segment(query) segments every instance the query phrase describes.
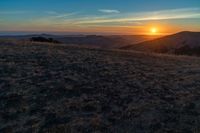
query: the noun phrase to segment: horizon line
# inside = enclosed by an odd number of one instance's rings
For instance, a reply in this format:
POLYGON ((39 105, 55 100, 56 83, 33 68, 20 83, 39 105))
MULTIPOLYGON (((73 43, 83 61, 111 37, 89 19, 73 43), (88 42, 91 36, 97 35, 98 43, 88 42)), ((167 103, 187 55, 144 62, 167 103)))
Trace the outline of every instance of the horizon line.
POLYGON ((109 36, 116 35, 124 35, 124 36, 129 35, 133 35, 150 36, 161 36, 170 35, 182 32, 200 32, 200 31, 180 31, 172 33, 160 33, 153 35, 146 33, 137 33, 139 34, 131 33, 133 34, 125 33, 121 33, 105 32, 69 32, 65 31, 67 32, 59 31, 0 31, 0 36, 11 36, 20 35, 18 36, 23 35, 40 35, 44 34, 51 35, 69 35, 67 36, 74 35, 100 35, 104 36, 111 35, 109 36))

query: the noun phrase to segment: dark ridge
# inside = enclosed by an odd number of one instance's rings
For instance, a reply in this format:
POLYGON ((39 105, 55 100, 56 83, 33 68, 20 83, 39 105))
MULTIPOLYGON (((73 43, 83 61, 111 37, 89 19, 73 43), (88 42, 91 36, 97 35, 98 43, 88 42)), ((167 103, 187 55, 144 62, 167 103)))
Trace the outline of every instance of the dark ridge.
POLYGON ((170 35, 153 40, 147 41, 144 42, 131 45, 128 45, 124 47, 119 48, 121 49, 130 50, 144 51, 147 52, 166 53, 170 53, 175 54, 179 53, 189 55, 199 55, 197 51, 194 49, 199 49, 200 47, 200 32, 196 32, 184 31, 171 35, 170 35), (185 47, 188 47, 187 51, 182 49, 185 49, 185 47), (176 52, 178 51, 183 51, 181 52, 176 52))

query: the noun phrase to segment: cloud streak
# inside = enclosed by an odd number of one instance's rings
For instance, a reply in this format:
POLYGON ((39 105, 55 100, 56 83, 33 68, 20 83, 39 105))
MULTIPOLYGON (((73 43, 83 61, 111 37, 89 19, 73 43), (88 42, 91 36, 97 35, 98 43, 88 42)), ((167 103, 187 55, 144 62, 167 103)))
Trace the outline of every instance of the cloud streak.
POLYGON ((97 11, 104 13, 120 13, 120 11, 118 10, 105 9, 100 9, 97 11))
POLYGON ((58 18, 65 18, 71 16, 73 16, 79 13, 75 12, 72 12, 72 13, 59 14, 59 16, 57 13, 57 15, 53 17, 58 18))
MULTIPOLYGON (((2 29, 13 29, 14 27, 18 29, 30 29, 37 30, 35 29, 41 30, 39 29, 54 30, 61 30, 59 31, 71 30, 71 31, 75 30, 77 31, 85 29, 90 30, 90 29, 109 30, 110 27, 112 30, 120 28, 127 28, 142 29, 143 26, 150 21, 158 20, 159 21, 166 20, 183 19, 187 19, 200 18, 200 8, 182 8, 178 9, 172 9, 156 11, 144 12, 132 12, 124 13, 111 10, 107 11, 102 11, 105 13, 100 15, 95 15, 95 13, 90 14, 82 12, 70 12, 62 13, 54 11, 44 11, 38 16, 28 19, 24 19, 26 20, 15 22, 17 21, 10 21, 8 18, 8 21, 2 17, 3 22, 2 23, 0 19, 1 24, 0 27, 2 29)), ((28 13, 25 11, 0 11, 0 15, 3 14, 7 15, 11 14, 15 15, 16 14, 28 13)), ((40 12, 35 11, 34 14, 38 13, 40 12)))
POLYGON ((118 23, 122 22, 126 22, 143 21, 159 20, 163 20, 180 19, 198 18, 200 18, 200 8, 183 8, 179 9, 175 9, 165 10, 157 11, 145 12, 133 13, 121 14, 117 16, 104 19, 90 19, 77 22, 80 24, 92 24, 97 23, 95 24, 104 23, 109 23, 118 22, 118 23))
POLYGON ((48 17, 35 20, 31 23, 36 24, 40 24, 44 26, 48 25, 50 27, 67 28, 75 27, 79 28, 83 28, 104 27, 133 27, 137 28, 141 26, 145 21, 162 20, 184 19, 196 18, 200 18, 200 9, 198 8, 183 8, 179 9, 173 9, 157 11, 145 12, 130 13, 110 14, 106 14, 98 16, 94 15, 90 16, 90 15, 79 14, 76 12, 62 14, 55 12, 48 12, 49 16, 48 17))

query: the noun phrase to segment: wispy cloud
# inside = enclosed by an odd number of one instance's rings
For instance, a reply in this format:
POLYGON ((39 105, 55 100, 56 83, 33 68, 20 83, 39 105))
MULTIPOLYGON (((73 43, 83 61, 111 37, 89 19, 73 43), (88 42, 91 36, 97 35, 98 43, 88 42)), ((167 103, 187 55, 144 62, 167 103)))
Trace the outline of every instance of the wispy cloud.
POLYGON ((122 22, 126 22, 143 21, 158 20, 162 20, 179 19, 196 18, 200 18, 200 8, 182 8, 180 9, 175 9, 165 10, 157 11, 145 12, 131 13, 121 14, 117 16, 104 19, 92 19, 80 21, 77 23, 81 24, 85 24, 102 23, 109 23, 118 22, 118 23, 122 22))
POLYGON ((52 15, 54 15, 58 13, 55 11, 45 11, 45 13, 52 15))
POLYGON ((47 25, 47 24, 52 26, 63 27, 113 27, 111 26, 118 27, 125 27, 129 26, 136 27, 140 27, 143 23, 144 21, 161 20, 181 19, 196 18, 200 18, 200 8, 182 8, 180 9, 173 9, 157 11, 145 12, 129 13, 109 14, 102 15, 98 16, 94 15, 89 15, 79 14, 76 12, 62 14, 55 12, 49 12, 50 16, 45 18, 38 19, 37 21, 35 20, 36 23, 47 25))
MULTIPOLYGON (((21 21, 17 24, 16 21, 10 21, 11 24, 7 23, 6 24, 7 20, 2 17, 5 22, 1 22, 0 28, 8 29, 12 29, 14 27, 25 29, 35 29, 42 30, 40 29, 54 30, 58 30, 62 31, 67 30, 72 30, 90 29, 99 28, 99 30, 113 28, 112 30, 119 28, 127 28, 131 27, 135 29, 142 28, 143 24, 153 20, 166 20, 183 19, 187 19, 200 18, 200 8, 181 8, 179 9, 172 9, 156 11, 137 12, 133 12, 123 13, 116 10, 106 10, 104 9, 100 12, 104 12, 104 14, 98 15, 93 14, 89 14, 82 12, 69 12, 63 13, 65 12, 47 11, 43 11, 43 14, 37 16, 32 18, 21 21), (7 25, 7 27, 5 26, 3 25, 7 25)), ((13 14, 17 14, 28 13, 25 11, 0 11, 0 15, 3 14, 8 14, 6 15, 13 14)), ((34 13, 38 13, 36 10, 34 13)))
POLYGON ((56 19, 69 17, 69 16, 73 16, 78 14, 78 12, 73 12, 65 13, 61 13, 54 11, 46 11, 44 12, 50 16, 46 17, 49 19, 56 18, 56 19))
POLYGON ((79 14, 77 12, 73 12, 71 13, 59 14, 53 17, 58 18, 63 18, 76 15, 77 14, 79 14))
POLYGON ((120 13, 120 11, 118 10, 105 9, 100 9, 97 11, 104 13, 120 13))

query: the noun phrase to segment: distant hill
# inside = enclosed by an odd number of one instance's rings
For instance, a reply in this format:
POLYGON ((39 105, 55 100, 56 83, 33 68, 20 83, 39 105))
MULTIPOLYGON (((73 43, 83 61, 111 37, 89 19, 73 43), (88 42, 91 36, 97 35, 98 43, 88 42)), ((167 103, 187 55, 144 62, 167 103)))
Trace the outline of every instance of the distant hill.
POLYGON ((44 34, 40 34, 38 35, 33 35, 15 36, 1 36, 0 38, 8 38, 20 40, 30 40, 30 39, 35 37, 52 38, 52 39, 65 44, 73 44, 77 45, 93 47, 98 48, 104 48, 108 49, 113 48, 119 48, 125 46, 143 42, 148 40, 152 40, 156 38, 158 38, 158 36, 137 35, 112 35, 108 36, 92 35, 71 35, 56 35, 44 34))
POLYGON ((130 45, 135 43, 139 43, 145 41, 155 39, 155 37, 153 38, 148 36, 138 35, 120 35, 106 36, 88 35, 87 36, 71 37, 67 37, 57 38, 58 41, 68 44, 72 44, 85 45, 93 47, 104 48, 118 48, 123 46, 130 45))
POLYGON ((164 53, 182 54, 191 55, 200 55, 200 32, 191 32, 186 31, 182 32, 179 32, 179 33, 163 37, 153 40, 147 41, 140 43, 135 44, 133 45, 129 45, 121 48, 121 49, 134 50, 151 52, 164 53))

